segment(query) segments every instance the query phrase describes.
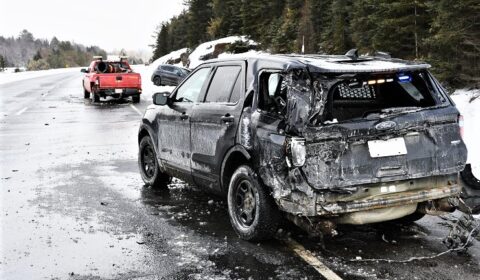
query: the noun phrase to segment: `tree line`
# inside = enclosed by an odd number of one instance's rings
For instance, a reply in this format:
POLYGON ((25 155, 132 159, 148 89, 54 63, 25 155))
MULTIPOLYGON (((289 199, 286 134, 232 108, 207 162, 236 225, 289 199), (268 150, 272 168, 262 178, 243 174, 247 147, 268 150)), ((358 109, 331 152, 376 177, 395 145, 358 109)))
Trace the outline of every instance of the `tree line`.
POLYGON ((0 63, 2 67, 25 67, 29 70, 42 70, 54 68, 59 68, 85 66, 91 62, 92 56, 97 55, 107 56, 106 51, 96 46, 87 47, 70 41, 61 41, 54 37, 50 40, 42 39, 35 39, 32 33, 28 32, 27 30, 23 30, 17 37, 6 37, 0 36, 0 63))
POLYGON ((260 44, 261 49, 277 53, 300 53, 303 45, 305 53, 342 54, 352 48, 358 48, 361 53, 366 54, 381 51, 387 52, 396 57, 413 60, 423 60, 432 64, 434 73, 450 86, 480 85, 480 2, 476 0, 399 0, 395 1, 377 0, 252 0, 245 1, 231 0, 185 0, 186 9, 179 15, 161 24, 156 33, 153 60, 172 51, 186 47, 192 48, 203 42, 231 35, 246 35, 260 44))

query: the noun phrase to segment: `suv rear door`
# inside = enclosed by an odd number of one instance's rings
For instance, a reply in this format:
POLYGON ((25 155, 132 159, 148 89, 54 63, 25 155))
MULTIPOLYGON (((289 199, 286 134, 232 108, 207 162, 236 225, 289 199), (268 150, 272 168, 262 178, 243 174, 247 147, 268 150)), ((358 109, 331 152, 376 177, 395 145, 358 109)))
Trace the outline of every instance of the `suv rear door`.
POLYGON ((236 132, 243 105, 242 101, 245 90, 245 66, 243 62, 235 63, 221 64, 216 66, 208 87, 206 94, 203 98, 201 103, 195 104, 191 121, 191 150, 192 154, 191 161, 192 172, 196 184, 208 187, 216 190, 221 191, 219 182, 220 170, 223 158, 226 153, 235 143, 236 132))

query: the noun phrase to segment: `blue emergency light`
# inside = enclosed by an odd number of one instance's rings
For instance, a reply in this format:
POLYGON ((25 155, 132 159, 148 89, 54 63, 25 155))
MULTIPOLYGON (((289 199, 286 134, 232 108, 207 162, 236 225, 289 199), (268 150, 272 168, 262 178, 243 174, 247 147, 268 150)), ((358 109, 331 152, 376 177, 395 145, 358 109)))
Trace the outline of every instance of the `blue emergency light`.
POLYGON ((412 81, 412 76, 405 74, 399 74, 397 77, 399 82, 402 83, 407 83, 412 81))

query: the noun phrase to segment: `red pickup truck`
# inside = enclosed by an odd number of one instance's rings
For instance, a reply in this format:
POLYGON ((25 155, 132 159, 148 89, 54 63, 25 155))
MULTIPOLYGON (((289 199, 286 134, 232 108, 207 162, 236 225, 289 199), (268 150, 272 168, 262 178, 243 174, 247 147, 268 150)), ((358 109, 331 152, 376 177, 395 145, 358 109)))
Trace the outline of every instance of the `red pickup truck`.
POLYGON ((133 103, 138 103, 140 100, 140 94, 142 93, 141 82, 141 77, 139 73, 134 73, 126 59, 121 59, 118 61, 102 60, 104 59, 94 57, 95 61, 92 61, 88 69, 81 69, 81 72, 86 73, 83 79, 84 98, 88 98, 92 97, 92 102, 99 102, 101 97, 105 98, 109 96, 116 98, 130 97, 131 95, 133 103))

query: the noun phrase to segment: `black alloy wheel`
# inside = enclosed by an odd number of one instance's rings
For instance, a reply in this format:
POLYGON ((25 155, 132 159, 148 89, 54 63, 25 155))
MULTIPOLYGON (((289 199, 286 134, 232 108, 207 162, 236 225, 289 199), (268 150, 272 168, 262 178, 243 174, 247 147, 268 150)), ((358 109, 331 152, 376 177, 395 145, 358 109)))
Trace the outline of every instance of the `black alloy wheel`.
POLYGON ((239 237, 248 241, 259 241, 273 238, 278 228, 280 220, 280 213, 276 204, 267 187, 263 184, 250 166, 242 165, 234 172, 230 180, 227 199, 228 199, 228 208, 230 220, 233 228, 239 237))
POLYGON ((138 162, 141 175, 142 179, 146 185, 151 186, 154 188, 162 189, 166 189, 171 181, 171 177, 167 174, 161 171, 157 159, 157 157, 153 143, 149 136, 144 136, 141 140, 139 144, 139 149, 138 162))
POLYGON ((147 178, 152 178, 155 174, 155 170, 156 172, 157 165, 154 152, 152 147, 148 144, 147 147, 146 145, 141 153, 141 159, 143 170, 147 178))
POLYGON ((235 208, 235 218, 242 226, 247 227, 251 226, 255 218, 256 202, 255 198, 256 196, 255 191, 251 183, 247 180, 241 180, 236 187, 234 202, 235 208))

